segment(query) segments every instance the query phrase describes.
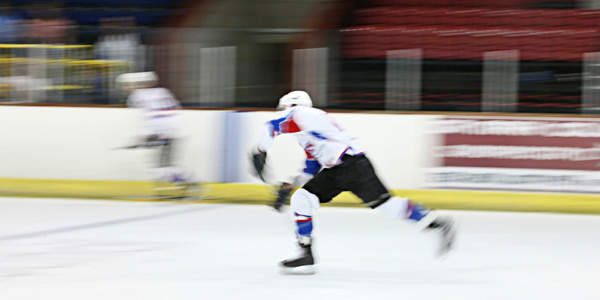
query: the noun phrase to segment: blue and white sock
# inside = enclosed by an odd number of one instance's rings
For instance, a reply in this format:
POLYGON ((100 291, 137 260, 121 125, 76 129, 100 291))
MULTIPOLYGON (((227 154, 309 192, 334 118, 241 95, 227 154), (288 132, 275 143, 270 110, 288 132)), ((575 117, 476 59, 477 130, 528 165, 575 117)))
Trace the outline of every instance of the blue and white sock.
POLYGON ((310 238, 313 229, 312 216, 308 215, 304 215, 297 213, 295 213, 295 219, 297 227, 297 233, 299 237, 306 237, 310 238))
POLYGON ((407 204, 406 218, 410 220, 419 221, 425 217, 429 212, 429 209, 428 209, 421 204, 420 203, 416 203, 410 200, 409 200, 407 204))

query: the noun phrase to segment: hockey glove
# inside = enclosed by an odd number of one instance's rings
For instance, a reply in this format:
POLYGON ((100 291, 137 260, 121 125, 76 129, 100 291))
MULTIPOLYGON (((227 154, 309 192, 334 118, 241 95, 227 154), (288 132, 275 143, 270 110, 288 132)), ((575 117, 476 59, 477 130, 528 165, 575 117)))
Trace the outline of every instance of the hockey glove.
POLYGON ((292 190, 290 184, 290 187, 283 187, 279 190, 277 199, 276 200, 273 205, 273 208, 278 211, 281 212, 282 208, 283 205, 287 204, 288 199, 292 190))
POLYGON ((254 175, 261 179, 264 182, 266 182, 264 178, 264 169, 266 162, 266 152, 257 152, 259 153, 252 154, 251 157, 251 161, 253 168, 254 175))

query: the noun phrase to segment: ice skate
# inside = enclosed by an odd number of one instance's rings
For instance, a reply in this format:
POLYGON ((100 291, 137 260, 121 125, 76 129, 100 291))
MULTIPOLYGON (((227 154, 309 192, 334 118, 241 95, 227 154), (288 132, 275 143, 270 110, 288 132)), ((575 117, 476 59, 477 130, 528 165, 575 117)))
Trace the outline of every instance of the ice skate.
POLYGON ((280 263, 281 271, 283 274, 300 275, 311 275, 315 273, 314 264, 314 259, 312 253, 310 238, 308 238, 308 242, 304 241, 299 242, 300 249, 300 253, 298 257, 293 258, 285 260, 280 263))
POLYGON ((437 251, 437 256, 443 256, 453 249, 454 245, 454 241, 456 233, 456 224, 455 220, 449 217, 437 217, 428 225, 427 229, 432 229, 437 231, 436 233, 439 235, 440 241, 439 247, 437 251))

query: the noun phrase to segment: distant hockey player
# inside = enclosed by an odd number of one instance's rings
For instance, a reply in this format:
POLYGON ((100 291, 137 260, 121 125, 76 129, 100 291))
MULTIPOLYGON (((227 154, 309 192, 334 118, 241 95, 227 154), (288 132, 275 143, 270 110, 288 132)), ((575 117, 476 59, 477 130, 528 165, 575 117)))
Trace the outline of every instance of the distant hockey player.
POLYGON ((263 129, 260 133, 256 151, 253 155, 258 175, 262 172, 267 151, 273 142, 274 133, 291 134, 295 136, 302 147, 323 166, 323 169, 292 195, 290 204, 295 216, 297 237, 302 254, 298 257, 282 261, 281 266, 285 272, 296 273, 313 273, 312 236, 313 225, 312 220, 314 210, 319 208, 320 204, 329 202, 342 191, 349 191, 355 194, 368 206, 392 218, 414 222, 421 228, 437 230, 440 240, 439 255, 444 254, 452 248, 455 234, 454 222, 452 218, 439 216, 436 212, 406 198, 392 197, 377 176, 363 148, 355 137, 339 125, 326 112, 312 107, 312 102, 308 94, 302 91, 293 91, 280 98, 279 111, 275 118, 267 123, 267 130, 263 129))
MULTIPOLYGON (((117 82, 123 86, 130 94, 127 100, 128 107, 139 109, 142 117, 140 139, 137 143, 127 148, 156 148, 158 152, 154 174, 157 183, 170 182, 176 184, 181 190, 186 190, 195 185, 190 175, 185 173, 184 169, 175 165, 174 160, 176 153, 177 142, 184 137, 184 131, 182 118, 179 112, 181 107, 179 102, 167 88, 157 87, 158 76, 153 72, 124 73, 117 78, 117 82)), ((159 193, 162 185, 156 188, 159 193)))

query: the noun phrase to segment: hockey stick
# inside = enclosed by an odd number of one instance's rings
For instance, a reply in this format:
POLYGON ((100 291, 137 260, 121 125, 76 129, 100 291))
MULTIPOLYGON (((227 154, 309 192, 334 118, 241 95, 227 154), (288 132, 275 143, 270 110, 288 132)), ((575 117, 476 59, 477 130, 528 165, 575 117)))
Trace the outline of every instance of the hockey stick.
POLYGON ((122 146, 111 148, 109 149, 112 150, 126 150, 142 148, 148 148, 148 146, 144 143, 140 144, 135 144, 126 146, 122 146))
POLYGON ((110 149, 113 150, 119 150, 136 149, 141 148, 146 149, 164 145, 168 143, 169 142, 163 141, 149 141, 151 142, 146 142, 138 144, 135 144, 127 146, 123 146, 112 148, 110 149))

